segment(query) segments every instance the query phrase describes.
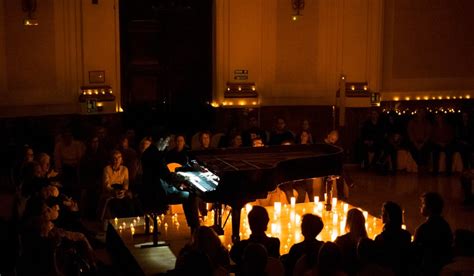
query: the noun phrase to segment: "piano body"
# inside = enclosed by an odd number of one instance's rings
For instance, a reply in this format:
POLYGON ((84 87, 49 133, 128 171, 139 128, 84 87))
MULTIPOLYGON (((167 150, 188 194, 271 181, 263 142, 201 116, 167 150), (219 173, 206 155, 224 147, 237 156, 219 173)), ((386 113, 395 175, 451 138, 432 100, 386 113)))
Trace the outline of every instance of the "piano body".
POLYGON ((214 149, 203 151, 194 151, 190 152, 194 170, 186 170, 178 173, 189 179, 188 184, 204 201, 229 205, 232 209, 232 237, 234 241, 239 239, 240 216, 241 208, 247 203, 258 199, 267 197, 268 192, 275 190, 278 185, 285 182, 334 175, 341 175, 343 155, 343 150, 335 146, 324 144, 315 144, 311 145, 290 145, 253 148, 221 149, 214 149))

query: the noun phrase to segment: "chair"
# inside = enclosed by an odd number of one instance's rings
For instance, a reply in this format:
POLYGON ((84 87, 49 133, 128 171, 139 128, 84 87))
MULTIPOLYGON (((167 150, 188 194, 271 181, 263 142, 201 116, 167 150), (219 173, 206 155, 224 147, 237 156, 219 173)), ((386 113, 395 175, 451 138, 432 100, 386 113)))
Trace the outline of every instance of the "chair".
POLYGON ((271 257, 268 257, 266 266, 265 271, 268 276, 281 276, 285 275, 285 272, 283 264, 279 259, 271 257))

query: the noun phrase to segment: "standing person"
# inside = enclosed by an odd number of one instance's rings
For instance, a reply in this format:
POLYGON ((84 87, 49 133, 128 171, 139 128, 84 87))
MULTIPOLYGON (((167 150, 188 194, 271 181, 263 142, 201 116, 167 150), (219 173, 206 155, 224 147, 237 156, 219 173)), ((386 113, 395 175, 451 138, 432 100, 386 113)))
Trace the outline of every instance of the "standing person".
POLYGON ((441 216, 444 204, 442 198, 438 193, 432 192, 426 192, 421 197, 421 203, 420 212, 422 216, 426 217, 426 221, 423 223, 416 229, 413 243, 415 251, 419 261, 419 271, 421 275, 435 275, 439 273, 440 269, 450 261, 452 256, 451 247, 453 240, 451 229, 449 225, 443 217, 441 216))
POLYGON ((464 169, 468 169, 473 167, 472 155, 474 144, 474 124, 470 118, 468 112, 462 112, 461 122, 457 125, 456 132, 456 140, 458 151, 460 152, 463 163, 464 169))
POLYGON ((433 147, 432 153, 433 161, 433 174, 436 175, 439 173, 439 161, 441 152, 445 152, 445 156, 446 174, 451 176, 452 170, 452 163, 454 151, 454 130, 446 121, 443 115, 437 114, 435 117, 435 123, 433 129, 431 140, 433 147))
POLYGON ((427 171, 427 167, 429 158, 431 151, 431 145, 429 140, 431 136, 432 132, 432 125, 427 116, 425 109, 419 109, 415 115, 408 123, 407 131, 409 142, 408 148, 413 158, 417 164, 420 171, 427 171))
POLYGON ((365 121, 362 127, 361 133, 362 145, 362 158, 364 169, 368 169, 372 167, 375 163, 379 161, 382 152, 384 137, 384 129, 382 124, 379 118, 379 114, 377 110, 371 110, 369 119, 365 121), (373 154, 373 158, 369 158, 369 154, 373 154))

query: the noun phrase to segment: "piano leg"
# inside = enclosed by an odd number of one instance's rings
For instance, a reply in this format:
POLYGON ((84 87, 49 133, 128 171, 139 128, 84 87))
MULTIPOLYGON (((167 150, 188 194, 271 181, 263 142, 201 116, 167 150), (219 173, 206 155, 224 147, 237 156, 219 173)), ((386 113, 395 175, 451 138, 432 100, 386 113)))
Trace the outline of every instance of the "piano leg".
POLYGON ((222 225, 222 204, 218 203, 214 203, 213 205, 214 213, 214 224, 212 227, 215 232, 219 235, 223 235, 224 233, 224 231, 222 225))
POLYGON ((232 207, 232 242, 234 243, 238 241, 240 241, 240 225, 241 209, 242 209, 244 205, 243 203, 239 203, 237 204, 233 204, 232 207))

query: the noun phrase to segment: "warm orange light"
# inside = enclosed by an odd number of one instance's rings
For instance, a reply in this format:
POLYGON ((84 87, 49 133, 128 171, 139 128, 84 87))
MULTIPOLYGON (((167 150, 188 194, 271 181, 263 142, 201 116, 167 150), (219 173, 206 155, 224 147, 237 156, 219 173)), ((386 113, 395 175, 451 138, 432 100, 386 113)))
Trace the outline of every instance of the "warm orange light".
POLYGON ((423 99, 425 100, 429 100, 429 97, 428 96, 424 96, 423 99))
POLYGON ((258 102, 254 101, 253 100, 252 105, 256 105, 257 103, 258 102))
POLYGON ((445 98, 449 100, 450 98, 450 96, 448 96, 445 98))
POLYGON ((465 97, 466 99, 470 99, 470 95, 466 95, 465 97))
POLYGON ((351 90, 355 90, 355 86, 353 84, 351 87, 351 90))
POLYGON ((219 104, 218 103, 214 101, 214 102, 211 103, 211 106, 215 108, 219 107, 219 104))
POLYGON ((459 95, 459 99, 462 99, 464 97, 460 96, 459 95))
POLYGON ((230 91, 230 87, 227 87, 227 91, 230 91))
POLYGON ((102 107, 103 105, 103 103, 101 102, 97 102, 96 105, 98 107, 102 107))
POLYGON ((405 97, 405 100, 408 101, 410 100, 410 97, 405 97))
POLYGON ((229 102, 228 104, 232 106, 233 104, 233 102, 229 102))
POLYGON ((420 100, 421 99, 418 95, 418 97, 416 97, 416 100, 420 100))
POLYGON ((364 85, 363 90, 367 90, 368 89, 366 85, 364 85))
POLYGON ((255 86, 252 86, 252 91, 255 91, 256 90, 255 86))
POLYGON ((393 100, 395 101, 399 101, 399 97, 394 97, 393 100))
POLYGON ((240 105, 244 105, 247 103, 244 101, 239 101, 238 105, 239 104, 240 105))
POLYGON ((239 85, 238 90, 239 91, 243 90, 242 89, 239 85))
POLYGON ((442 96, 438 96, 438 99, 441 100, 442 98, 442 96))
POLYGON ((457 99, 457 97, 455 96, 453 96, 453 99, 457 99))

